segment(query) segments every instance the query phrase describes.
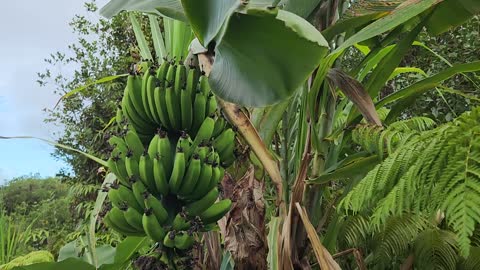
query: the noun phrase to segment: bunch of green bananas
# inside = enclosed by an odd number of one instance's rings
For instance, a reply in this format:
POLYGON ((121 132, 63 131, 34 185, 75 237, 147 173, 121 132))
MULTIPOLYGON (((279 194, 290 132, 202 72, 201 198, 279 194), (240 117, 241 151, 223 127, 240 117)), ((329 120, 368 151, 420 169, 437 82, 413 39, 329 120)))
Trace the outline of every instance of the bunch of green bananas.
MULTIPOLYGON (((211 227, 230 210, 231 203, 229 199, 216 202, 219 195, 218 185, 224 175, 224 169, 220 163, 220 155, 211 144, 205 132, 207 126, 212 127, 213 118, 206 118, 202 124, 198 133, 193 141, 184 131, 176 141, 168 137, 167 132, 159 130, 150 142, 147 148, 144 147, 137 133, 132 130, 126 132, 125 139, 116 136, 110 137, 109 142, 113 148, 112 155, 108 162, 111 171, 117 176, 118 182, 111 185, 108 195, 113 207, 104 219, 108 226, 126 235, 147 235, 155 241, 162 242, 164 246, 180 249, 187 249, 191 247, 194 241, 193 233, 202 231, 211 227)), ((229 140, 214 140, 215 144, 224 150, 228 148, 229 140)), ((232 134, 232 129, 226 129, 216 139, 225 137, 224 133, 232 134)))
POLYGON ((141 76, 133 75, 129 76, 121 107, 117 112, 117 123, 122 127, 127 126, 123 135, 110 137, 108 142, 113 148, 108 163, 109 168, 117 177, 117 182, 112 184, 107 193, 113 207, 104 218, 104 222, 113 229, 127 236, 148 236, 168 249, 187 250, 191 248, 198 234, 215 228, 216 222, 230 210, 231 200, 218 200, 219 194, 218 186, 224 175, 226 168, 232 165, 235 160, 235 148, 236 136, 223 117, 219 116, 215 97, 211 94, 207 79, 195 68, 186 69, 182 64, 174 65, 165 61, 154 75, 149 72, 141 76))
POLYGON ((217 102, 210 90, 207 77, 201 74, 199 70, 194 67, 187 68, 182 64, 173 64, 165 60, 155 72, 152 68, 141 75, 130 75, 127 80, 127 84, 122 101, 122 112, 128 119, 130 123, 144 141, 148 141, 158 126, 170 131, 184 131, 193 136, 197 133, 205 117, 213 115, 217 109, 217 102))

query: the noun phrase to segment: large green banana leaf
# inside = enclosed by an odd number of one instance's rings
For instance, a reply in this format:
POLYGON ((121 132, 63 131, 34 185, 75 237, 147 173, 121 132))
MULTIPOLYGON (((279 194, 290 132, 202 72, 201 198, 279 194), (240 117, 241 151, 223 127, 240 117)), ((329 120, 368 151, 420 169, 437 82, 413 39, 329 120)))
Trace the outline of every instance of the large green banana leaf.
POLYGON ((192 26, 192 29, 200 42, 202 43, 204 47, 207 47, 210 42, 219 34, 224 23, 239 6, 240 2, 237 0, 224 0, 220 1, 216 0, 206 0, 202 1, 194 0, 182 0, 185 12, 192 26))
MULTIPOLYGON (((206 48, 213 39, 215 43, 215 61, 210 77, 210 81, 213 91, 222 98, 228 101, 249 106, 264 106, 276 103, 289 97, 312 73, 328 50, 328 43, 316 29, 301 17, 283 10, 262 8, 266 1, 261 0, 253 1, 246 7, 238 0, 229 0, 225 1, 211 0, 202 1, 182 0, 185 13, 197 37, 206 48)), ((170 2, 157 0, 139 8, 138 4, 134 5, 129 2, 122 4, 120 0, 112 0, 103 10, 103 15, 111 15, 114 11, 129 10, 137 8, 142 11, 152 12, 160 7, 167 9, 170 2)))
POLYGON ((246 14, 236 13, 230 19, 222 39, 218 41, 215 51, 216 55, 209 81, 215 94, 228 101, 243 105, 261 107, 279 102, 291 96, 294 92, 310 75, 328 51, 328 43, 316 29, 302 18, 292 13, 281 10, 276 13, 264 10, 256 10, 246 14))
POLYGON ((186 20, 180 0, 112 0, 105 5, 99 12, 104 16, 110 18, 122 11, 126 10, 129 11, 139 11, 143 12, 148 13, 167 16, 175 19, 184 21, 186 20))

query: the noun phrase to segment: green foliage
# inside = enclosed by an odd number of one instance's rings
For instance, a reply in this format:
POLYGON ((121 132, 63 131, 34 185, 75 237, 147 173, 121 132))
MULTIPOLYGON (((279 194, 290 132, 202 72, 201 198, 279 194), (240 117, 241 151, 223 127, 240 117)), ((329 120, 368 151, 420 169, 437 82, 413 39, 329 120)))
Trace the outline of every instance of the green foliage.
POLYGON ((416 266, 420 269, 455 269, 458 260, 456 235, 452 232, 435 228, 433 229, 426 230, 419 234, 414 245, 414 253, 417 258, 423 258, 416 261, 416 266))
POLYGON ((9 214, 13 212, 23 211, 22 214, 28 214, 32 210, 31 207, 40 203, 43 201, 51 199, 57 199, 66 196, 69 188, 64 184, 60 183, 57 179, 51 178, 40 180, 38 178, 28 177, 25 176, 11 180, 4 187, 0 187, 0 199, 2 202, 2 207, 9 214), (23 207, 22 204, 28 205, 30 207, 23 207), (18 209, 22 206, 22 210, 18 209))
POLYGON ((479 208, 480 194, 480 109, 475 109, 470 113, 466 113, 454 121, 418 135, 401 145, 387 158, 367 175, 341 202, 339 208, 356 212, 372 212, 372 222, 377 226, 384 224, 389 216, 401 214, 406 211, 422 212, 426 211, 431 213, 439 209, 445 213, 448 224, 457 234, 460 252, 467 257, 470 247, 470 238, 473 233, 475 225, 480 222, 479 208))
POLYGON ((10 229, 22 232, 21 239, 17 244, 17 251, 21 253, 37 249, 45 249, 56 254, 61 246, 65 243, 65 238, 75 227, 75 221, 72 217, 72 213, 68 208, 71 198, 68 194, 68 186, 57 179, 53 178, 45 179, 38 179, 31 177, 21 177, 11 181, 0 190, 2 206, 5 208, 0 211, 5 211, 9 214, 8 218, 14 227, 10 229))
MULTIPOLYGON (((115 112, 123 92, 124 78, 100 84, 94 82, 109 75, 115 75, 128 73, 132 64, 137 62, 140 57, 139 50, 136 46, 134 32, 127 14, 122 14, 110 20, 98 18, 98 9, 95 1, 87 1, 85 5, 85 15, 76 15, 70 23, 71 29, 77 37, 77 41, 69 45, 66 52, 54 52, 45 60, 46 68, 44 72, 38 73, 38 83, 43 86, 54 88, 57 95, 61 97, 73 90, 85 85, 89 86, 63 99, 59 106, 53 109, 46 109, 49 116, 45 121, 64 127, 63 131, 54 135, 59 137, 58 142, 71 147, 104 159, 109 151, 109 147, 105 140, 109 133, 116 133, 115 128, 107 128, 115 112), (71 73, 65 71, 71 69, 75 71, 71 73)), ((62 181, 68 182, 71 188, 70 193, 72 197, 69 207, 75 215, 75 219, 82 220, 92 209, 98 188, 103 180, 103 174, 99 164, 80 154, 57 148, 53 156, 63 160, 72 168, 62 172, 62 181)), ((145 26, 146 17, 142 17, 138 24, 145 26)))
POLYGON ((13 222, 8 216, 7 217, 2 209, 0 212, 0 263, 4 264, 8 262, 16 256, 17 250, 19 244, 21 243, 23 235, 21 232, 20 227, 15 226, 15 222, 13 222))
POLYGON ((23 256, 20 256, 14 259, 6 264, 2 265, 0 265, 0 270, 10 270, 18 266, 24 266, 39 263, 47 262, 51 262, 55 261, 53 256, 50 252, 46 251, 34 251, 30 253, 23 256))

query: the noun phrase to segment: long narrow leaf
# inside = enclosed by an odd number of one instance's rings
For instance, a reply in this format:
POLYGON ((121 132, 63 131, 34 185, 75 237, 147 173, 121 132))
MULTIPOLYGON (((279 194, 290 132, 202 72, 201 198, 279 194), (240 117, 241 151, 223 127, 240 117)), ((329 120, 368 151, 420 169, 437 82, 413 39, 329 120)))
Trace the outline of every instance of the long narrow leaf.
POLYGON ((275 105, 260 109, 255 110, 252 117, 252 121, 257 129, 261 137, 267 146, 272 143, 273 137, 282 118, 283 114, 290 104, 290 99, 281 103, 275 105))
POLYGON ((88 88, 95 85, 110 82, 119 78, 128 76, 130 74, 119 74, 121 75, 108 76, 97 80, 93 82, 87 84, 80 87, 76 88, 62 96, 56 104, 55 107, 59 106, 58 105, 62 100, 67 98, 82 91, 83 91, 88 88))
POLYGON ((5 140, 14 139, 35 139, 40 140, 49 144, 53 146, 61 148, 78 153, 92 160, 105 167, 109 167, 108 166, 107 162, 90 154, 84 152, 65 145, 48 140, 41 138, 30 136, 14 136, 12 137, 0 136, 0 139, 7 139, 5 140))
POLYGON ((90 215, 90 222, 88 231, 89 251, 92 257, 94 266, 98 267, 99 263, 96 251, 96 240, 95 233, 96 229, 97 219, 107 196, 107 193, 103 191, 105 189, 116 180, 116 176, 110 172, 105 178, 101 188, 98 193, 95 203, 94 207, 90 215))
POLYGON ((295 206, 302 221, 305 227, 306 232, 309 239, 312 245, 313 250, 321 269, 337 270, 341 269, 337 262, 333 258, 326 248, 322 244, 314 227, 311 223, 308 217, 306 210, 301 207, 299 203, 296 203, 295 206))
POLYGON ((364 28, 354 35, 348 39, 340 46, 333 52, 334 54, 339 52, 355 44, 366 40, 386 32, 404 23, 417 16, 439 2, 439 0, 424 0, 420 1, 408 1, 403 4, 396 9, 392 11, 389 15, 382 18, 378 20, 364 28))
POLYGON ((157 60, 159 64, 163 63, 163 58, 167 56, 167 53, 164 40, 159 26, 159 23, 156 16, 150 15, 148 15, 149 20, 152 34, 152 36, 154 47, 158 60, 157 60))
POLYGON ((180 0, 112 0, 105 5, 105 6, 101 8, 100 12, 104 17, 110 18, 124 10, 131 11, 138 11, 155 14, 157 15, 161 14, 175 19, 186 21, 186 20, 180 0))
POLYGON ((272 217, 272 218, 268 225, 269 231, 269 233, 267 237, 268 247, 268 253, 267 260, 269 269, 274 270, 275 270, 279 269, 278 264, 278 249, 280 240, 280 236, 279 229, 280 231, 281 218, 279 217, 272 217))
POLYGON ((133 13, 130 13, 129 15, 137 42, 140 50, 141 57, 145 60, 153 60, 149 47, 144 34, 140 25, 138 21, 133 13))
POLYGON ((442 82, 448 79, 457 74, 462 73, 480 71, 480 61, 470 63, 455 65, 431 77, 427 78, 412 85, 408 87, 396 92, 388 96, 379 102, 376 106, 378 108, 395 101, 398 101, 392 108, 385 121, 390 122, 394 119, 406 108, 407 104, 411 103, 416 98, 426 92, 436 87, 439 87, 442 82))
POLYGON ((114 262, 117 264, 122 264, 129 261, 139 249, 143 247, 150 242, 148 237, 126 237, 117 247, 117 251, 115 255, 114 262))
POLYGON ((346 179, 364 174, 377 165, 380 161, 379 157, 375 155, 375 156, 366 157, 362 157, 349 163, 342 167, 330 172, 326 172, 326 173, 319 176, 318 178, 308 181, 309 184, 322 184, 327 183, 331 181, 342 179, 346 179))

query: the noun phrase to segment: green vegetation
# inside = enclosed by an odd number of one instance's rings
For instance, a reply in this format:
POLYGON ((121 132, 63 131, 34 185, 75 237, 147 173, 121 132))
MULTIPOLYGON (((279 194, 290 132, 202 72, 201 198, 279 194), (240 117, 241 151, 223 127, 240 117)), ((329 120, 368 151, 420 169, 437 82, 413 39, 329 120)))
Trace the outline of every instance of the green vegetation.
MULTIPOLYGON (((67 267, 75 269, 383 269, 478 269, 480 265, 480 106, 479 3, 467 0, 379 1, 334 1, 322 0, 240 1, 148 0, 129 1, 112 0, 99 11, 107 18, 93 21, 77 16, 71 25, 80 38, 71 48, 74 58, 58 52, 47 60, 47 70, 39 75, 39 84, 53 83, 63 100, 46 121, 65 125, 55 155, 70 163, 74 173, 57 179, 16 179, 1 189, 1 264, 34 250, 49 250, 56 260, 38 267, 67 267), (56 65, 74 64, 79 68, 72 77, 50 72, 56 65), (73 153, 63 149, 65 145, 81 151, 73 153)), ((89 12, 98 13, 95 1, 84 4, 89 12)), ((18 269, 38 269, 26 266, 18 269)))

